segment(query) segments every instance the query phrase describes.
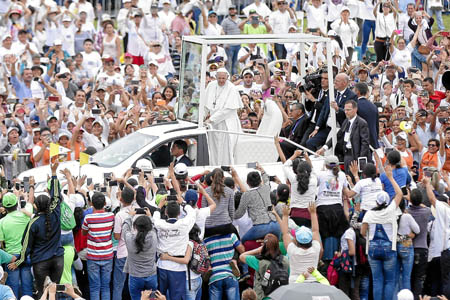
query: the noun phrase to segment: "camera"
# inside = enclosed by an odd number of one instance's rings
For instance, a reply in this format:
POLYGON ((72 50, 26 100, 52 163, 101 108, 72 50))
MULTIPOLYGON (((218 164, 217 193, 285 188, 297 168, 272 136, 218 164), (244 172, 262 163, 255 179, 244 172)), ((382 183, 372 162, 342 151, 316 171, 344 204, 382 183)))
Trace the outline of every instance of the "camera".
POLYGON ((311 93, 317 99, 321 88, 321 71, 316 71, 316 72, 309 74, 304 77, 304 84, 299 85, 299 90, 301 93, 305 93, 307 91, 311 93))

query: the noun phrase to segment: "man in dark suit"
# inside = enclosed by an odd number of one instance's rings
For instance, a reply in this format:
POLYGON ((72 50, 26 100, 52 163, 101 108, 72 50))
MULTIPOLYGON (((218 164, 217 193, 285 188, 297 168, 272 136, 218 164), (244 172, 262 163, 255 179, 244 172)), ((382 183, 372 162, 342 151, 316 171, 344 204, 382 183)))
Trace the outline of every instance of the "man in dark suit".
POLYGON ((358 107, 358 115, 366 121, 369 129, 370 143, 371 146, 376 149, 379 148, 378 140, 379 128, 379 114, 378 109, 373 103, 369 101, 366 97, 369 91, 369 89, 366 83, 357 83, 354 88, 358 99, 357 103, 358 107))
MULTIPOLYGON (((359 157, 367 157, 367 161, 371 163, 371 152, 369 148, 369 129, 366 121, 357 115, 358 108, 357 107, 357 103, 353 100, 347 100, 347 101, 344 107, 346 118, 337 134, 337 142, 335 150, 335 154, 339 157, 340 161, 344 160, 345 169, 349 174, 349 166, 352 161, 357 161, 359 157)), ((317 154, 323 155, 326 150, 332 147, 332 140, 330 139, 321 149, 317 151, 317 154)))
POLYGON ((183 140, 178 140, 174 141, 171 149, 171 153, 175 158, 174 166, 175 165, 179 163, 183 163, 187 166, 192 166, 193 164, 191 160, 186 154, 188 146, 186 142, 183 140))
MULTIPOLYGON (((293 103, 290 113, 290 118, 293 119, 292 123, 281 130, 281 135, 289 139, 298 144, 300 144, 309 124, 308 116, 305 113, 305 108, 303 104, 299 103, 293 103)), ((297 148, 291 144, 283 140, 280 144, 283 151, 286 157, 291 157, 297 148)))
POLYGON ((336 89, 335 94, 335 101, 331 102, 331 106, 333 107, 336 112, 336 119, 340 127, 346 118, 344 110, 345 103, 349 100, 357 101, 357 97, 355 93, 348 88, 349 82, 350 81, 348 75, 344 73, 341 73, 335 76, 334 85, 336 89))

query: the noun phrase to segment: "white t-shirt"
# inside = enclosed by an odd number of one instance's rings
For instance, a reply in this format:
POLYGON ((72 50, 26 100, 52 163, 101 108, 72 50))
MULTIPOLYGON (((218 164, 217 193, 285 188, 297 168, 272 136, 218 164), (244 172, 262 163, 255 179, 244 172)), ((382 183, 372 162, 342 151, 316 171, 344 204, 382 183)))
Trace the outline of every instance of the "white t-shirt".
POLYGON ((204 207, 199 209, 197 207, 195 210, 197 215, 196 216, 196 223, 199 227, 201 231, 200 234, 200 238, 203 239, 204 235, 205 228, 205 224, 206 218, 208 218, 209 217, 211 213, 211 209, 208 207, 204 207))
POLYGON ((414 49, 411 46, 411 44, 408 44, 405 49, 401 50, 397 49, 399 48, 394 48, 394 51, 391 58, 393 63, 398 66, 402 67, 405 72, 410 66, 411 68, 411 63, 412 59, 411 58, 411 54, 414 49))
POLYGON ((209 36, 214 36, 221 35, 223 31, 223 29, 221 25, 217 24, 214 25, 214 24, 209 23, 207 28, 204 28, 203 33, 204 35, 209 36))
POLYGON ((376 203, 377 195, 379 192, 383 191, 383 187, 381 182, 379 178, 376 178, 374 182, 371 178, 365 178, 356 183, 356 184, 352 190, 360 195, 361 201, 361 210, 370 210, 378 205, 376 203))
POLYGON ((233 221, 233 225, 236 227, 237 227, 239 234, 241 237, 245 235, 253 226, 253 223, 251 219, 248 215, 248 214, 247 210, 244 215, 240 218, 233 221))
POLYGON ((435 229, 436 230, 435 235, 435 242, 436 250, 440 252, 450 248, 450 209, 449 205, 445 203, 440 201, 436 201, 436 219, 434 223, 435 229))
MULTIPOLYGON (((307 271, 308 268, 311 267, 317 268, 319 257, 321 247, 319 242, 313 239, 311 247, 307 249, 303 249, 295 245, 292 241, 289 245, 287 249, 287 253, 289 257, 290 270, 289 283, 295 283, 299 275, 300 275, 307 271)), ((316 280, 313 276, 309 276, 304 282, 315 282, 316 280)))
MULTIPOLYGON (((39 152, 41 150, 41 146, 37 145, 36 144, 33 148, 33 157, 37 157, 36 156, 39 152)), ((35 167, 42 166, 43 166, 43 162, 44 160, 43 158, 39 161, 35 161, 35 167)))
POLYGON ((339 171, 337 178, 333 174, 331 170, 324 170, 317 173, 319 191, 317 199, 317 206, 325 205, 342 204, 342 192, 344 187, 347 187, 347 180, 345 175, 343 172, 339 171))
POLYGON ((326 9, 327 9, 325 4, 323 4, 317 8, 313 5, 309 5, 309 4, 306 0, 304 10, 305 10, 308 23, 308 28, 320 28, 321 32, 325 33, 326 31, 326 24, 327 26, 326 17, 326 9))
POLYGON ((340 243, 341 245, 341 252, 348 250, 349 250, 347 240, 352 240, 355 244, 356 242, 356 235, 354 229, 351 227, 349 227, 344 233, 341 237, 340 243))
POLYGON ((83 60, 82 65, 84 69, 88 70, 88 71, 91 77, 92 76, 97 73, 98 69, 102 68, 102 63, 100 54, 98 52, 94 51, 87 53, 84 51, 80 53, 83 55, 83 60))

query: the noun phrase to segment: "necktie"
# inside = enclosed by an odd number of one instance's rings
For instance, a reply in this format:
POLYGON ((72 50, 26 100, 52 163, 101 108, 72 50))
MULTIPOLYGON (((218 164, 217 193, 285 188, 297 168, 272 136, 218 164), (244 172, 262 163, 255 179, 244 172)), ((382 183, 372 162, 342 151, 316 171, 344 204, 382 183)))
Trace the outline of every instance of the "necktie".
POLYGON ((338 92, 337 93, 336 101, 339 106, 341 99, 341 94, 342 93, 338 92))
POLYGON ((350 132, 350 127, 351 125, 350 120, 346 125, 345 132, 350 132))

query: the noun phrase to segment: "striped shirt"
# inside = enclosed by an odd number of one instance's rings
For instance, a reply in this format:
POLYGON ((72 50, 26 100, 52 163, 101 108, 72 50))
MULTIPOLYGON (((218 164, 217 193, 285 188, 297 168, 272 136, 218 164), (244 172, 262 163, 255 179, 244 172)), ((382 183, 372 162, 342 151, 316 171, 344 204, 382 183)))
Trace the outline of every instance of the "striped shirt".
POLYGON ((209 284, 214 282, 232 276, 234 279, 234 275, 232 274, 232 270, 229 264, 233 257, 234 253, 234 249, 240 245, 240 241, 234 233, 224 235, 216 235, 205 239, 204 243, 208 251, 210 257, 212 269, 212 275, 210 278, 209 284))
POLYGON ((114 215, 113 213, 101 211, 86 215, 81 229, 88 231, 87 252, 87 259, 94 260, 103 260, 112 259, 113 257, 112 232, 114 220, 114 215))

